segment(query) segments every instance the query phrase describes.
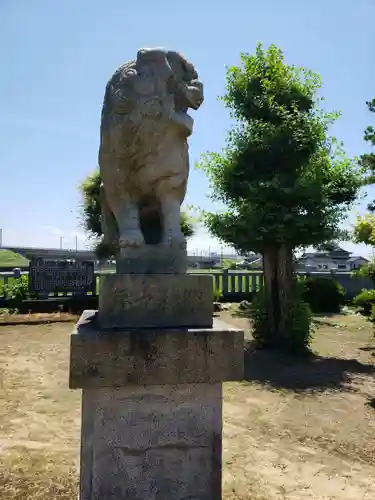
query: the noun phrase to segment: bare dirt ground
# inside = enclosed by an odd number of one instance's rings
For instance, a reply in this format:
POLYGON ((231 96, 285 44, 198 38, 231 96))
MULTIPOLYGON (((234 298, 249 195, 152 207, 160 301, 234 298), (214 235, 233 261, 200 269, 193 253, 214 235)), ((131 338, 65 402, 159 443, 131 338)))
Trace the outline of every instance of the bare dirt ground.
MULTIPOLYGON (((225 383, 223 462, 223 498, 233 500, 309 499, 320 500, 358 500, 375 498, 375 385, 374 376, 375 344, 371 324, 359 316, 345 314, 328 318, 318 318, 318 329, 313 347, 316 354, 312 359, 297 362, 286 358, 280 359, 269 353, 252 351, 250 346, 245 356, 246 370, 244 383, 225 383)), ((77 493, 80 416, 80 391, 68 391, 68 344, 72 323, 0 326, 0 499, 5 500, 75 500, 77 493)), ((220 315, 227 322, 247 328, 247 321, 223 311, 220 315)))

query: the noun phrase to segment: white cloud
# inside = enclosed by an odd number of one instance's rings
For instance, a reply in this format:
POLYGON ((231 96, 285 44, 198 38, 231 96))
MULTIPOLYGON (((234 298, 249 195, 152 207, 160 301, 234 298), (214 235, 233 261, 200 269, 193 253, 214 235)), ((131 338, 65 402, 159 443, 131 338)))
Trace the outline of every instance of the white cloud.
POLYGON ((57 236, 61 236, 63 235, 63 231, 56 227, 47 225, 44 225, 40 227, 41 230, 49 232, 57 236))
POLYGON ((230 252, 234 251, 226 245, 221 244, 218 240, 212 237, 205 227, 201 225, 197 225, 195 235, 187 241, 187 246, 189 253, 196 254, 196 253, 212 251, 210 252, 220 252, 222 247, 223 251, 230 252))
POLYGON ((60 238, 62 238, 62 247, 70 249, 75 249, 76 243, 75 239, 77 235, 77 249, 86 249, 90 245, 82 232, 76 230, 64 231, 58 227, 47 225, 39 226, 38 230, 31 228, 22 228, 22 230, 17 230, 14 228, 3 227, 2 236, 2 244, 4 248, 9 247, 14 247, 19 246, 23 247, 46 248, 60 248, 61 241, 60 238))

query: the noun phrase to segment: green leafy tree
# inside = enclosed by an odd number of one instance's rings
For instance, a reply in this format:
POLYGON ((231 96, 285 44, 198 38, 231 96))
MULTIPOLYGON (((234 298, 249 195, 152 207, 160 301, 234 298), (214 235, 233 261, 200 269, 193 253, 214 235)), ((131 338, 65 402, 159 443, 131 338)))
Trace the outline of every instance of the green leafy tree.
MULTIPOLYGON (((375 247, 375 215, 371 213, 367 213, 362 216, 358 216, 353 228, 353 239, 354 243, 361 244, 365 244, 370 246, 375 247)), ((360 267, 360 269, 354 271, 352 275, 359 276, 366 276, 370 277, 375 285, 375 258, 373 257, 368 264, 360 267)))
MULTIPOLYGON (((358 244, 364 244, 375 247, 375 214, 373 213, 375 210, 375 201, 373 200, 368 206, 369 213, 367 213, 362 216, 358 216, 353 227, 353 241, 358 244)), ((360 158, 360 164, 364 170, 365 176, 364 185, 370 185, 375 183, 375 153, 368 153, 362 155, 360 158)), ((373 257, 368 265, 367 265, 354 272, 355 275, 368 276, 375 282, 375 260, 373 257)), ((370 145, 375 146, 375 130, 373 126, 368 126, 365 131, 364 140, 370 143, 370 145)), ((366 103, 370 112, 375 113, 375 99, 366 103)))
POLYGON ((295 249, 334 240, 341 235, 339 227, 357 196, 362 180, 354 163, 346 157, 340 144, 328 135, 328 127, 338 117, 339 113, 326 113, 319 109, 319 100, 316 94, 322 84, 319 76, 302 68, 287 65, 281 50, 272 44, 266 51, 259 43, 254 55, 241 54, 241 65, 227 69, 226 93, 222 99, 236 123, 228 135, 226 147, 221 153, 208 153, 203 156, 199 165, 207 174, 212 190, 211 200, 224 204, 228 210, 221 212, 203 212, 203 218, 211 234, 242 252, 256 251, 263 254, 265 286, 265 302, 267 321, 267 338, 264 343, 281 349, 294 349, 299 342, 305 347, 310 332, 300 332, 300 340, 295 336, 296 318, 292 315, 304 307, 296 307, 294 302, 300 295, 296 290, 293 269, 293 254, 295 249))
POLYGON ((350 241, 352 238, 352 231, 345 229, 338 229, 335 233, 335 239, 322 242, 315 245, 315 249, 320 252, 331 252, 336 251, 341 249, 340 242, 343 241, 350 241))
MULTIPOLYGON (((361 155, 360 159, 360 163, 368 175, 366 179, 366 184, 375 184, 375 153, 372 152, 361 155)), ((368 126, 365 130, 364 136, 364 140, 369 143, 373 147, 375 147, 375 130, 373 126, 368 126)), ((375 99, 365 102, 370 112, 375 113, 375 99)), ((374 211, 375 209, 375 202, 369 205, 369 210, 374 211)))
MULTIPOLYGON (((101 179, 99 169, 95 169, 82 183, 80 186, 80 190, 82 198, 82 202, 80 207, 82 227, 91 239, 97 242, 99 241, 96 246, 97 253, 102 257, 110 257, 113 252, 113 249, 105 248, 101 245, 99 240, 102 238, 101 215, 100 189, 101 179)), ((181 229, 186 238, 191 238, 194 234, 194 229, 193 220, 186 213, 182 212, 181 215, 181 229)))
POLYGON ((358 216, 353 228, 353 239, 354 243, 370 245, 375 247, 375 215, 371 213, 367 213, 362 216, 358 216))
POLYGON ((330 252, 335 251, 340 249, 340 247, 337 241, 333 241, 331 242, 326 242, 319 244, 316 246, 316 250, 320 252, 330 252))
MULTIPOLYGON (((363 216, 358 216, 354 228, 353 238, 355 243, 363 243, 368 245, 375 246, 375 216, 370 213, 363 216)), ((364 185, 370 185, 375 183, 375 153, 362 154, 359 162, 365 175, 364 180, 364 185)), ((375 130, 373 126, 368 126, 365 131, 364 140, 368 142, 373 146, 375 146, 375 130)), ((375 112, 375 99, 366 103, 371 112, 375 112)), ((370 212, 375 212, 375 203, 374 201, 367 206, 370 212)))

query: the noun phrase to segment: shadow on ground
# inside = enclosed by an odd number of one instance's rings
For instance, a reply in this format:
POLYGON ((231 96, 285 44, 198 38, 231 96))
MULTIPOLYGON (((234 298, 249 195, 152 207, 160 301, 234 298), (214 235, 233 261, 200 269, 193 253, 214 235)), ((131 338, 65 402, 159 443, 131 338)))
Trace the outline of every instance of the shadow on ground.
MULTIPOLYGON (((331 317, 337 319, 337 317, 346 317, 348 314, 341 312, 339 313, 314 313, 313 324, 320 326, 325 326, 334 328, 337 326, 337 322, 328 321, 331 317)), ((233 316, 238 318, 249 319, 250 314, 248 309, 239 307, 239 308, 232 310, 231 312, 233 316)))
POLYGON ((368 364, 364 364, 355 359, 344 359, 332 357, 322 357, 314 354, 298 359, 265 350, 255 350, 250 341, 245 350, 245 380, 251 382, 257 382, 276 389, 286 389, 298 392, 316 392, 331 389, 339 390, 347 386, 355 374, 375 374, 375 366, 368 364))
POLYGON ((371 408, 375 409, 375 398, 372 398, 368 403, 368 404, 371 408))

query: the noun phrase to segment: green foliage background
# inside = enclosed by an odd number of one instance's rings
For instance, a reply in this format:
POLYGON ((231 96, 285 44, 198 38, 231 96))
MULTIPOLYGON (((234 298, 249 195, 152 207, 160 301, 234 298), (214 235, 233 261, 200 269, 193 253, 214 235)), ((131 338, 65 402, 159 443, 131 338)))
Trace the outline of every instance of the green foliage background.
POLYGON ((198 166, 207 174, 212 190, 211 200, 224 204, 228 208, 223 213, 204 211, 203 218, 211 234, 240 251, 263 251, 269 245, 286 243, 292 248, 310 246, 341 237, 340 225, 356 198, 362 182, 361 174, 354 161, 346 157, 341 144, 328 135, 328 128, 339 116, 338 112, 328 113, 321 110, 317 93, 321 86, 321 77, 310 71, 285 64, 283 52, 272 44, 266 51, 260 43, 254 55, 241 54, 241 65, 232 67, 227 70, 226 94, 222 99, 236 123, 228 135, 226 145, 220 153, 213 152, 204 154, 198 166))

